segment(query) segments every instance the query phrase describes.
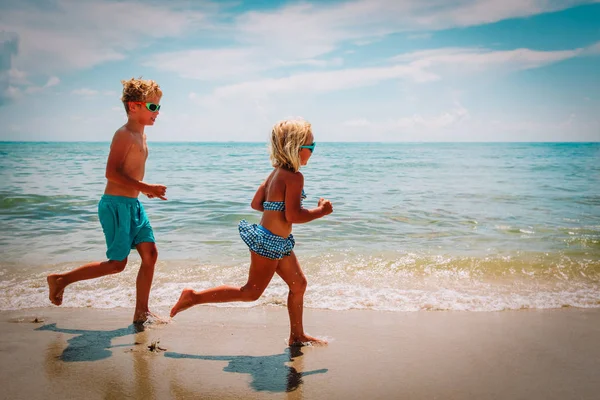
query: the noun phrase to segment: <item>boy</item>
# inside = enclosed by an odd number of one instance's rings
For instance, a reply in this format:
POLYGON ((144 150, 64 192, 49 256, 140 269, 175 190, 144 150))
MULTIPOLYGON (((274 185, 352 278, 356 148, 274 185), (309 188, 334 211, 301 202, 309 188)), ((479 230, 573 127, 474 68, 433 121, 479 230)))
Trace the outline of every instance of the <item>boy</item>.
POLYGON ((106 240, 108 261, 89 263, 63 274, 52 274, 47 277, 50 301, 56 305, 61 305, 65 287, 77 281, 97 278, 107 275, 122 272, 127 264, 127 258, 132 248, 136 248, 141 258, 141 264, 136 283, 136 305, 133 319, 134 323, 141 323, 147 320, 149 314, 148 303, 155 265, 158 254, 152 228, 143 207, 137 198, 140 192, 151 198, 166 200, 166 186, 144 183, 143 180, 148 152, 144 127, 153 125, 159 113, 162 92, 156 81, 133 79, 123 82, 123 91, 122 99, 128 118, 127 123, 116 131, 111 144, 106 169, 107 182, 104 193, 98 205, 98 214, 106 240))

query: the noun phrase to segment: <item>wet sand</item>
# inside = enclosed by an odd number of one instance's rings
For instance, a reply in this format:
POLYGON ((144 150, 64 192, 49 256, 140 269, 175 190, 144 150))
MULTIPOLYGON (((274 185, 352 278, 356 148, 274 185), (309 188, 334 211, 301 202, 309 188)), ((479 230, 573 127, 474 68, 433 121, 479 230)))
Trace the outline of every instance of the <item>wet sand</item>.
MULTIPOLYGON (((327 347, 288 348, 285 342, 288 336, 287 310, 282 307, 233 308, 199 306, 182 313, 169 323, 150 325, 140 330, 131 325, 131 310, 118 309, 48 308, 0 312, 0 375, 2 379, 2 399, 236 399, 596 399, 600 390, 600 309, 529 310, 497 312, 397 312, 305 310, 305 326, 308 333, 331 341, 327 347), (164 350, 152 351, 148 348, 155 341, 164 350), (36 317, 44 322, 32 322, 36 317)), ((156 310, 162 315, 168 316, 168 310, 156 310)))

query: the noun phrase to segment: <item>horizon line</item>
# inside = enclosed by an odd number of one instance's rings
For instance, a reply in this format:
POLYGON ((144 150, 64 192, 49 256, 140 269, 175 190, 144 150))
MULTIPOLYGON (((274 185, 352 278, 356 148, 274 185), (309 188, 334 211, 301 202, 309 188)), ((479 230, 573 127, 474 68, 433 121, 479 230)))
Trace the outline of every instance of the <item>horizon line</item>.
MULTIPOLYGON (((317 141, 320 143, 363 144, 450 144, 485 144, 504 143, 525 144, 529 143, 544 144, 575 143, 584 144, 586 143, 591 144, 600 143, 600 139, 596 141, 317 141)), ((257 144, 268 144, 268 141, 161 141, 157 141, 147 140, 148 143, 161 144, 159 143, 170 144, 257 144)), ((20 143, 87 143, 91 144, 96 143, 111 143, 111 140, 101 141, 86 141, 78 140, 76 141, 64 140, 0 140, 1 144, 20 143)))

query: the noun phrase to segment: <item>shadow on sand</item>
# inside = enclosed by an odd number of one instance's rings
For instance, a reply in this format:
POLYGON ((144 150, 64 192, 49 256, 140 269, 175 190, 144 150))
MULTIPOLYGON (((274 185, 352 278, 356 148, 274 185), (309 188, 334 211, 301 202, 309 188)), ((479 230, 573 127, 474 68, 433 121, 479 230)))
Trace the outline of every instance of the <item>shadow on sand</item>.
POLYGON ((210 356, 186 354, 171 352, 164 353, 165 357, 180 359, 190 359, 224 361, 230 362, 223 370, 227 372, 251 374, 252 380, 250 386, 256 391, 281 392, 291 392, 297 389, 303 382, 303 378, 309 375, 326 373, 329 369, 322 369, 305 372, 299 372, 293 367, 284 364, 295 361, 294 359, 303 355, 300 347, 288 347, 283 354, 264 356, 210 356))
POLYGON ((34 330, 37 331, 51 331, 77 335, 67 341, 69 345, 63 351, 59 358, 64 361, 68 362, 91 361, 96 361, 109 358, 112 354, 111 348, 129 346, 134 344, 118 345, 112 346, 111 341, 115 338, 134 334, 142 332, 145 328, 143 324, 132 324, 124 328, 109 331, 68 329, 58 328, 54 323, 44 325, 34 330))

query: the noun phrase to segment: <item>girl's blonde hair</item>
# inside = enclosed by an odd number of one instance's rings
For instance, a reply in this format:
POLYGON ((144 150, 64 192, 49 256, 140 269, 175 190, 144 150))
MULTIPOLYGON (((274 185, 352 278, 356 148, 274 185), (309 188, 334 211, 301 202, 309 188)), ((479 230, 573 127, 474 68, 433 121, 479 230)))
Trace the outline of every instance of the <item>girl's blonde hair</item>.
POLYGON ((301 163, 299 154, 300 146, 304 144, 308 136, 312 134, 311 124, 304 120, 298 118, 293 120, 283 120, 275 124, 272 130, 270 144, 270 157, 273 167, 283 167, 296 172, 300 169, 301 163))
POLYGON ((162 92, 158 84, 152 80, 143 80, 141 77, 137 79, 132 77, 130 80, 122 80, 121 82, 123 86, 123 91, 121 99, 128 114, 129 111, 128 102, 142 102, 151 97, 162 97, 162 92))

